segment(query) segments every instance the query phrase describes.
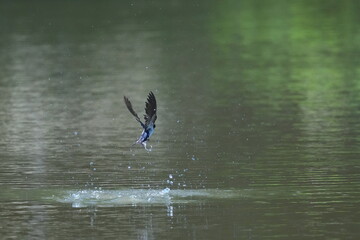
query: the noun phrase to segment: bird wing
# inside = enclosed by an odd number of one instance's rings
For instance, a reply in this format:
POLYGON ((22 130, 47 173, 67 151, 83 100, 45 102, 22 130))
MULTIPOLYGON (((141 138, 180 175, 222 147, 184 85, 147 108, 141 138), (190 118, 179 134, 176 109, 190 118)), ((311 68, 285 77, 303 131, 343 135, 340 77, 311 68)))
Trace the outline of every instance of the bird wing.
POLYGON ((131 103, 129 99, 125 96, 124 97, 124 101, 127 107, 130 112, 141 125, 144 129, 145 127, 144 122, 143 124, 135 111, 134 111, 131 103))
POLYGON ((149 126, 151 123, 154 124, 157 118, 156 112, 157 110, 157 105, 155 95, 152 93, 154 92, 150 92, 147 98, 147 102, 145 104, 145 112, 146 114, 144 116, 145 122, 145 126, 149 126))

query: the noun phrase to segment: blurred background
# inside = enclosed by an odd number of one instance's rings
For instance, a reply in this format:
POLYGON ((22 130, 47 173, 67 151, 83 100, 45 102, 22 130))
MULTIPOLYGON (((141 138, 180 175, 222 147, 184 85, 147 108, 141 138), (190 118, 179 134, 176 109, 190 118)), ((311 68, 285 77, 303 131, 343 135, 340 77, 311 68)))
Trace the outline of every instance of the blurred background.
POLYGON ((101 238, 150 239, 357 239, 360 235, 359 225, 360 181, 360 120, 360 2, 324 0, 306 1, 268 0, 182 1, 176 0, 88 1, 25 1, 1 1, 0 11, 0 235, 5 239, 96 239, 101 238), (123 94, 130 98, 136 111, 142 116, 148 91, 154 91, 158 104, 158 117, 156 130, 149 143, 154 148, 148 153, 140 146, 130 147, 142 130, 123 104, 123 94))

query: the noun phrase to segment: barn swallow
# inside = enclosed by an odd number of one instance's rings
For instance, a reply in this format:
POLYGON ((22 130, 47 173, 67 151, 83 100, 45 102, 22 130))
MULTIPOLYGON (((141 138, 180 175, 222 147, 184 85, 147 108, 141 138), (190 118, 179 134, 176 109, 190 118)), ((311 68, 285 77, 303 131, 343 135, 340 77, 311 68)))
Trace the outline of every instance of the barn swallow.
POLYGON ((150 137, 153 133, 156 126, 155 123, 157 116, 156 112, 157 110, 157 105, 155 95, 150 91, 147 98, 147 102, 145 102, 145 116, 144 114, 145 123, 142 122, 137 114, 134 110, 130 101, 125 95, 124 97, 124 101, 127 107, 130 112, 140 124, 143 129, 143 130, 139 138, 133 145, 137 144, 141 144, 147 151, 151 151, 152 147, 152 145, 150 149, 146 148, 146 144, 150 137))

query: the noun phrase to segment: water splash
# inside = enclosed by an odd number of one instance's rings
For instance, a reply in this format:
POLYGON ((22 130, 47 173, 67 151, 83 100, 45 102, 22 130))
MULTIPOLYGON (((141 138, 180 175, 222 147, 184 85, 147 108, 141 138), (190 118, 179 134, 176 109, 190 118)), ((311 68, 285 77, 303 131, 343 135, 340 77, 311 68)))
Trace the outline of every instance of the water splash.
POLYGON ((110 207, 117 206, 130 205, 134 206, 139 205, 162 205, 169 206, 175 203, 189 203, 214 198, 230 198, 239 197, 239 193, 235 191, 217 190, 172 190, 168 188, 156 190, 152 189, 135 189, 113 190, 89 190, 67 191, 53 199, 59 202, 66 203, 70 203, 74 208, 78 208, 92 206, 110 207))

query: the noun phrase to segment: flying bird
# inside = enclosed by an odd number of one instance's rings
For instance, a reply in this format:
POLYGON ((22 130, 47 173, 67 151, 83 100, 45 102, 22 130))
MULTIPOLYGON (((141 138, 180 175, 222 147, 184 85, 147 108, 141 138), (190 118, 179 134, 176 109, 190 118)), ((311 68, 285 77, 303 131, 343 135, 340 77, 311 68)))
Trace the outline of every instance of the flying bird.
POLYGON ((153 133, 156 126, 155 123, 157 116, 156 112, 157 110, 157 105, 155 95, 150 91, 147 98, 147 102, 145 102, 145 116, 144 114, 145 123, 142 122, 137 114, 134 110, 130 101, 125 95, 124 97, 124 101, 127 107, 130 112, 140 124, 143 129, 143 130, 139 138, 133 145, 137 144, 141 144, 147 151, 151 151, 152 147, 149 150, 146 146, 146 144, 150 137, 153 133))

